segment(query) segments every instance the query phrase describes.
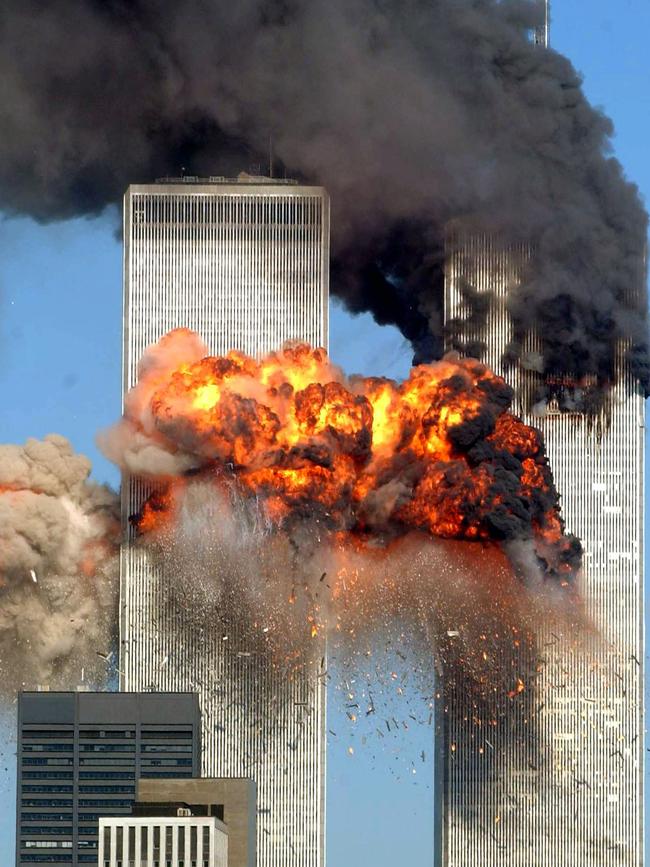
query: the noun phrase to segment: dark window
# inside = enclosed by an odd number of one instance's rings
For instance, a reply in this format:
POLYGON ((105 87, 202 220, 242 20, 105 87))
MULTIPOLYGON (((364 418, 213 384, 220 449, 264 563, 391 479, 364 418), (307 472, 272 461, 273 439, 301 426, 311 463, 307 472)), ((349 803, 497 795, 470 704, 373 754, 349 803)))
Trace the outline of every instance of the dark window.
POLYGON ((166 767, 177 766, 192 766, 192 759, 162 758, 160 759, 142 759, 141 764, 143 767, 150 766, 162 766, 166 767))
POLYGON ((134 760, 134 756, 129 756, 117 758, 104 756, 96 757, 84 757, 79 760, 79 764, 83 766, 129 766, 133 764, 134 760))
POLYGON ((72 821, 72 813, 45 813, 23 812, 21 815, 21 820, 26 821, 72 821))
POLYGON ((187 730, 179 731, 152 731, 146 730, 141 732, 141 738, 144 740, 164 740, 169 739, 192 740, 192 732, 187 730))
POLYGON ((52 743, 44 744, 23 744, 22 748, 24 752, 73 752, 73 744, 68 744, 52 743))
POLYGON ((79 787, 79 791, 83 793, 133 793, 134 795, 135 790, 134 786, 99 786, 86 785, 79 787))
POLYGON ((80 732, 80 737, 82 740, 102 738, 115 739, 133 738, 135 733, 130 730, 82 730, 80 732))
POLYGON ((185 771, 153 771, 145 770, 141 771, 141 777, 153 779, 156 778, 191 778, 191 772, 189 769, 185 771))
POLYGON ((72 793, 74 787, 66 785, 41 785, 37 786, 33 785, 25 785, 21 787, 23 793, 37 793, 41 792, 46 793, 53 793, 57 792, 64 793, 72 793))
POLYGON ((54 766, 68 766, 73 764, 73 758, 24 758, 22 760, 22 766, 43 766, 47 765, 54 766))
POLYGON ((52 863, 56 862, 62 864, 71 865, 71 854, 65 854, 21 854, 20 857, 23 863, 27 862, 52 863))
POLYGON ((188 753, 192 752, 192 744, 143 744, 140 751, 144 753, 157 752, 188 753))
POLYGON ((134 771, 125 771, 121 772, 113 771, 97 771, 83 771, 79 773, 79 778, 84 780, 95 779, 106 779, 127 780, 134 779, 135 774, 134 771))
POLYGON ((79 748, 81 752, 135 752, 135 744, 116 744, 106 743, 100 744, 95 743, 91 744, 80 744, 79 748))
POLYGON ((131 807, 133 800, 119 799, 79 799, 79 806, 82 807, 86 806, 95 808, 106 807, 131 807))
POLYGON ((64 730, 60 731, 54 730, 34 730, 24 729, 22 732, 22 740, 34 738, 54 738, 58 739, 73 738, 73 730, 64 730))
POLYGON ((22 774, 22 779, 73 779, 73 771, 48 771, 44 770, 42 771, 24 771, 22 774))

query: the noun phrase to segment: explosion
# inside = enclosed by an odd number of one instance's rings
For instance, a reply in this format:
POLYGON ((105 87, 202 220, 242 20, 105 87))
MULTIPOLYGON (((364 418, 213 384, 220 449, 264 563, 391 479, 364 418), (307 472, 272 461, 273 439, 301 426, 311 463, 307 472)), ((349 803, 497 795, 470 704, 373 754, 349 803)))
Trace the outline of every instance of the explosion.
POLYGON ((568 585, 581 560, 578 540, 564 534, 559 503, 540 434, 508 412, 512 395, 510 387, 480 362, 448 356, 440 362, 416 367, 402 384, 379 378, 345 377, 323 350, 301 345, 287 347, 258 361, 234 351, 223 357, 210 357, 197 335, 183 328, 169 333, 143 356, 139 383, 126 398, 124 419, 103 439, 107 453, 127 471, 156 479, 156 488, 133 521, 142 535, 174 522, 178 499, 190 479, 209 479, 217 488, 233 484, 243 497, 256 501, 264 520, 276 528, 289 527, 304 518, 317 519, 325 529, 351 545, 381 546, 409 533, 420 530, 437 538, 504 544, 530 541, 540 575, 568 585))
MULTIPOLYGON (((323 350, 295 344, 257 361, 234 350, 224 357, 211 357, 197 334, 178 328, 147 349, 140 364, 138 382, 126 397, 123 418, 100 438, 100 445, 145 494, 142 506, 132 518, 136 545, 143 548, 160 576, 165 608, 157 629, 195 629, 189 648, 220 635, 231 653, 267 659, 269 671, 298 672, 309 666, 321 677, 325 637, 338 666, 362 672, 384 643, 401 633, 421 663, 422 687, 430 692, 435 659, 445 666, 446 681, 474 694, 477 719, 507 718, 513 701, 528 701, 536 675, 536 636, 541 623, 582 625, 574 579, 580 565, 581 543, 565 533, 556 492, 540 433, 510 414, 511 388, 481 363, 451 355, 437 363, 416 367, 402 384, 380 378, 346 377, 323 350), (495 695, 507 705, 494 706, 495 695)), ((187 660, 175 659, 176 667, 192 670, 193 650, 187 660)))

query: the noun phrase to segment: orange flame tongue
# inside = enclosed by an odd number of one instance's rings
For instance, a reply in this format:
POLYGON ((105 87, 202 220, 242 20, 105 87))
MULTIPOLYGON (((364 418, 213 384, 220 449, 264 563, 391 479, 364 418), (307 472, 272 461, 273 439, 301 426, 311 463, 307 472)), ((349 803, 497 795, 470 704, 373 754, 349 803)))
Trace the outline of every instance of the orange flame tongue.
MULTIPOLYGON (((415 368, 402 385, 384 379, 345 378, 322 351, 299 345, 257 361, 236 352, 177 365, 169 375, 149 374, 144 367, 138 387, 149 395, 145 414, 128 417, 143 433, 163 442, 168 452, 189 455, 194 466, 208 470, 216 468, 234 474, 243 490, 261 499, 270 521, 277 523, 316 510, 327 517, 332 527, 352 533, 392 534, 418 527, 438 536, 469 539, 533 538, 552 572, 571 570, 580 548, 564 537, 558 502, 539 432, 508 413, 511 391, 504 381, 478 362, 453 358, 415 368)), ((168 492, 157 493, 146 503, 137 522, 141 532, 153 530, 170 513, 172 498, 168 492)), ((181 330, 163 337, 162 347, 188 339, 181 330)))

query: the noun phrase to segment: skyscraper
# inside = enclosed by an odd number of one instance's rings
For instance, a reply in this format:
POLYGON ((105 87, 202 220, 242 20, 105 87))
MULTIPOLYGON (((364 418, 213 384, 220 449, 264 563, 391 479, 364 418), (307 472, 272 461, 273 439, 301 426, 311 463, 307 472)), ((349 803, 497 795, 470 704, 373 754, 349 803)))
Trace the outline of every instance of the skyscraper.
MULTIPOLYGON (((481 730, 472 725, 472 708, 463 704, 463 695, 451 688, 444 744, 442 865, 464 867, 480 863, 516 867, 534 865, 638 865, 643 859, 643 537, 644 395, 621 361, 604 412, 596 418, 582 411, 580 400, 594 384, 563 375, 543 376, 534 338, 530 337, 521 364, 504 373, 516 392, 514 412, 542 430, 568 530, 580 537, 584 546, 583 594, 599 637, 590 653, 573 646, 570 636, 542 635, 527 701, 513 715, 513 731, 481 730), (542 378, 547 398, 533 403, 532 386, 542 378)), ((506 295, 520 280, 531 250, 524 245, 504 247, 498 239, 458 225, 449 234, 445 295, 445 319, 460 321, 465 342, 486 341, 484 361, 499 372, 510 331, 506 295), (491 293, 484 324, 472 324, 468 285, 475 293, 491 293)))
POLYGON ((136 781, 140 778, 189 778, 198 775, 200 768, 200 724, 198 702, 195 695, 181 694, 136 695, 121 693, 77 693, 25 692, 19 694, 18 708, 16 865, 57 862, 62 867, 98 863, 98 817, 128 815, 136 799, 136 781))
MULTIPOLYGON (((198 332, 215 355, 237 349, 256 356, 281 347, 285 341, 298 339, 319 347, 327 345, 329 262, 329 199, 323 188, 245 177, 236 180, 184 178, 128 188, 124 204, 124 394, 137 380, 137 364, 145 348, 169 330, 183 325, 198 332)), ((127 542, 123 547, 121 562, 121 665, 125 690, 198 689, 203 723, 203 775, 214 777, 252 777, 257 783, 258 815, 258 864, 262 867, 321 867, 324 855, 325 728, 326 694, 323 682, 306 674, 289 684, 281 682, 248 652, 235 653, 216 626, 200 636, 171 619, 162 601, 160 576, 142 552, 127 542)), ((138 479, 124 479, 122 513, 126 533, 129 516, 140 508, 146 488, 138 479)))

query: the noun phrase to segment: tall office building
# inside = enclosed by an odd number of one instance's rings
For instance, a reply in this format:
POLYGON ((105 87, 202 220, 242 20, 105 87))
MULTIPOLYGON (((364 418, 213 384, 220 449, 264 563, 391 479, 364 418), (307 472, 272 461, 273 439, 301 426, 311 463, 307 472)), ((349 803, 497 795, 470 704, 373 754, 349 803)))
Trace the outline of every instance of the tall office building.
MULTIPOLYGON (((584 545, 583 590, 587 611, 599 635, 590 653, 573 646, 570 636, 540 635, 537 661, 518 710, 514 701, 512 728, 478 728, 473 722, 474 710, 453 686, 448 689, 444 749, 442 853, 440 863, 448 867, 553 865, 557 867, 640 865, 643 858, 643 601, 644 401, 640 388, 621 364, 604 413, 596 419, 580 411, 580 396, 590 389, 590 382, 575 383, 567 376, 544 377, 540 372, 538 347, 530 337, 521 364, 504 374, 516 392, 514 411, 543 432, 568 531, 577 535, 584 545), (543 384, 547 399, 532 400, 534 384, 543 384)), ((486 341, 484 361, 499 373, 511 330, 505 297, 520 280, 531 250, 525 246, 505 247, 495 238, 462 226, 450 229, 445 294, 445 320, 460 322, 463 341, 486 341), (467 285, 478 293, 490 293, 486 321, 479 329, 472 319, 467 285)))
MULTIPOLYGON (((128 188, 124 205, 124 393, 137 382, 137 364, 145 348, 171 329, 184 326, 197 331, 215 355, 238 349, 256 357, 296 338, 318 347, 327 345, 329 262, 329 199, 324 189, 287 182, 243 177, 236 180, 187 178, 128 188)), ((252 777, 258 785, 257 855, 259 867, 321 867, 324 857, 325 725, 326 697, 325 684, 307 673, 287 682, 242 647, 238 653, 232 635, 227 642, 217 624, 201 633, 180 622, 164 605, 161 577, 142 551, 127 542, 123 547, 121 562, 121 665, 125 690, 197 689, 200 696, 203 725, 203 775, 213 777, 252 777)), ((128 533, 128 516, 140 508, 146 489, 136 478, 123 480, 123 521, 128 533)))
POLYGON ((136 799, 136 781, 142 778, 190 778, 198 775, 200 768, 200 723, 197 695, 177 694, 136 695, 121 693, 76 693, 20 692, 18 704, 16 865, 20 867, 37 863, 56 863, 64 867, 98 863, 98 817, 128 815, 136 799))

